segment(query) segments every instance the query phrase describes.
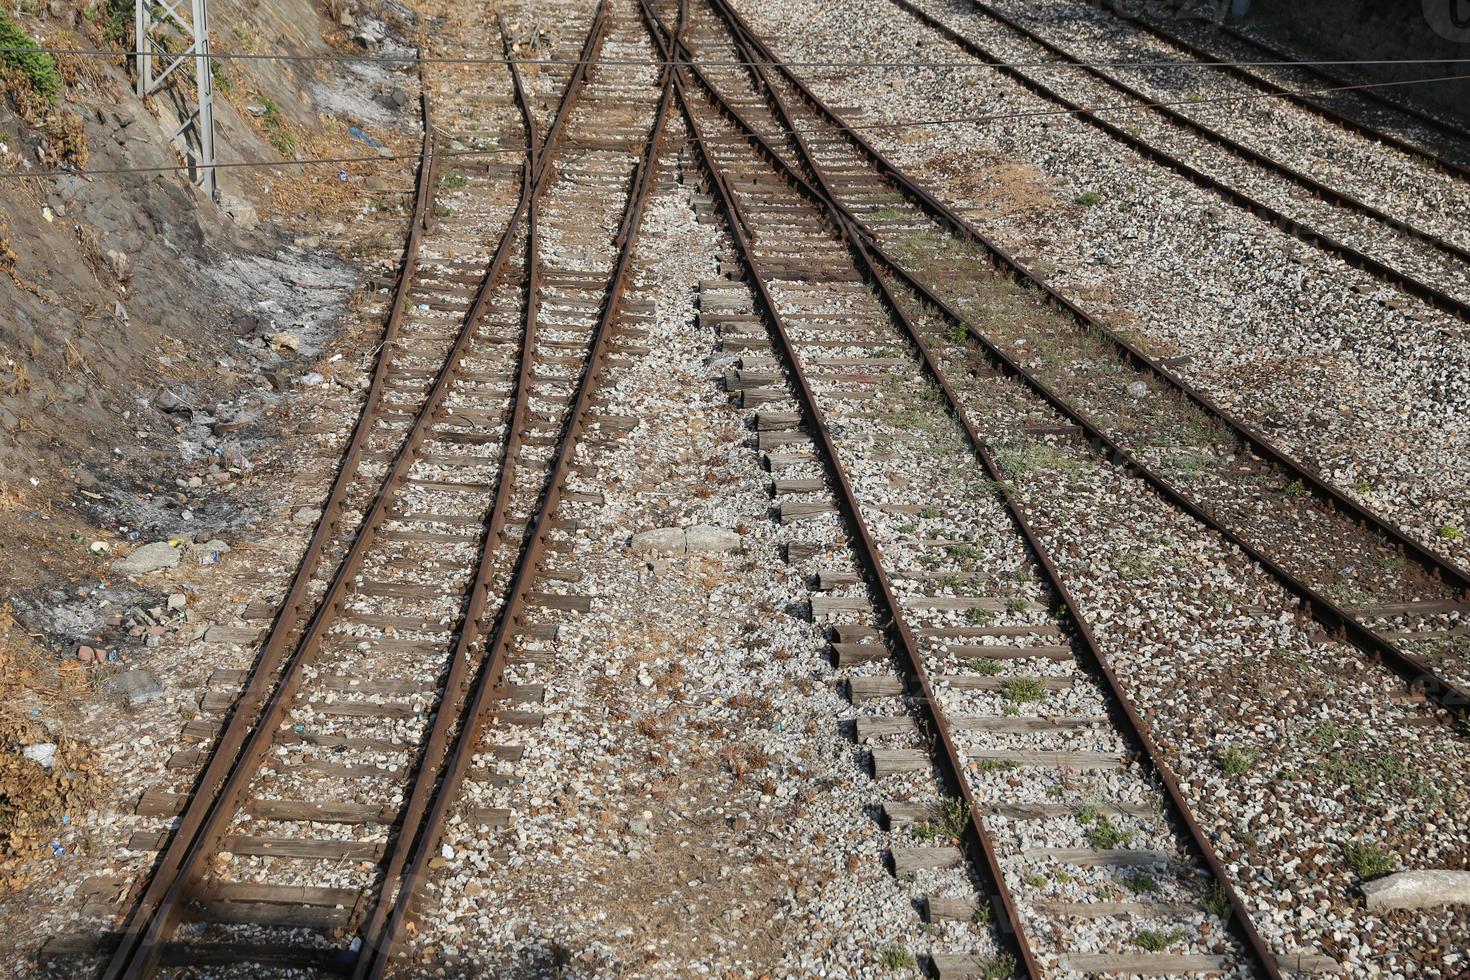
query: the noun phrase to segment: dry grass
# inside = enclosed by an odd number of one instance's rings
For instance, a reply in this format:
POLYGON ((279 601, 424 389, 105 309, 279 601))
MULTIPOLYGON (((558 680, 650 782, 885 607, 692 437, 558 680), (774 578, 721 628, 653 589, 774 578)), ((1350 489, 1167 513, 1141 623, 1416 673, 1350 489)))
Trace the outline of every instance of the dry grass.
POLYGON ((766 766, 770 760, 769 754, 759 747, 747 744, 728 744, 721 750, 721 760, 728 771, 739 782, 749 775, 766 766))
POLYGON ((34 859, 49 852, 49 845, 67 818, 73 818, 96 805, 104 785, 98 754, 92 746, 48 731, 45 725, 8 708, 0 716, 0 890, 12 890, 21 887, 44 868, 34 859), (22 755, 25 746, 48 742, 56 746, 55 764, 49 769, 22 755))
POLYGON ((0 217, 0 270, 10 277, 19 286, 21 282, 17 270, 19 255, 14 250, 9 234, 9 225, 0 217))
MULTIPOLYGON (((18 705, 28 695, 61 695, 69 688, 85 690, 88 672, 71 660, 72 671, 59 672, 55 661, 16 623, 8 604, 0 605, 0 702, 5 706, 0 709, 0 892, 17 889, 46 867, 36 859, 49 853, 51 841, 57 837, 65 817, 74 820, 97 804, 104 784, 96 750, 30 717, 18 705), (23 754, 24 747, 48 742, 56 746, 55 765, 48 769, 23 754)), ((10 497, 0 494, 0 502, 10 497)))
POLYGON ((1044 175, 1036 168, 1026 163, 1003 159, 978 160, 952 151, 938 154, 931 160, 931 166, 945 177, 946 182, 955 191, 995 213, 1030 213, 1050 209, 1057 206, 1059 199, 1047 183, 1044 175))

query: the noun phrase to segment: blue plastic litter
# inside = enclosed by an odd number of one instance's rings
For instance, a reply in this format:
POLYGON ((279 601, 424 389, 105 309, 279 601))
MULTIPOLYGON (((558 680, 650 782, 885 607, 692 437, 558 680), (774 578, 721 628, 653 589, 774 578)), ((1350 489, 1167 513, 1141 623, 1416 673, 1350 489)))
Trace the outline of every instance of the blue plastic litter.
POLYGON ((351 137, 376 148, 380 148, 386 145, 369 136, 357 127, 353 126, 348 126, 348 132, 351 137))

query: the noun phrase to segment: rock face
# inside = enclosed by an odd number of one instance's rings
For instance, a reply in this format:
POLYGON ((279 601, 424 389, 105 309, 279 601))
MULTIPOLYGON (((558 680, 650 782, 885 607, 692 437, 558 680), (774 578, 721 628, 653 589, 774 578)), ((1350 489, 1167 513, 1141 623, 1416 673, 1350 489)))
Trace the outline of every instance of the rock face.
POLYGON ((1453 904, 1470 904, 1470 870, 1417 870, 1401 872, 1367 882, 1362 886, 1368 908, 1420 909, 1453 904))
POLYGON ((633 534, 631 546, 634 553, 640 555, 660 554, 731 553, 739 551, 741 546, 740 534, 728 529, 705 525, 698 525, 687 528, 660 528, 633 534))
POLYGON ((138 548, 128 556, 118 561, 115 566, 117 572, 127 575, 137 575, 175 567, 179 564, 180 556, 179 551, 166 542, 154 542, 138 548))

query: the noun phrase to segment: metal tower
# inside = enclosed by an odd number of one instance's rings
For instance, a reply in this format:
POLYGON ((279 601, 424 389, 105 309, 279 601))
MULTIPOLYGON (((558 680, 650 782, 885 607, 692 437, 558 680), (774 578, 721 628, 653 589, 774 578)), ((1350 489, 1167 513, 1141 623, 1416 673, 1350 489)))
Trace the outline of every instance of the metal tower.
POLYGON ((188 75, 191 61, 197 98, 192 101, 174 91, 175 108, 183 122, 169 137, 181 149, 188 163, 191 180, 217 201, 213 108, 213 81, 209 51, 208 0, 154 0, 135 0, 137 94, 144 99, 160 90, 171 75, 181 68, 180 75, 188 75))

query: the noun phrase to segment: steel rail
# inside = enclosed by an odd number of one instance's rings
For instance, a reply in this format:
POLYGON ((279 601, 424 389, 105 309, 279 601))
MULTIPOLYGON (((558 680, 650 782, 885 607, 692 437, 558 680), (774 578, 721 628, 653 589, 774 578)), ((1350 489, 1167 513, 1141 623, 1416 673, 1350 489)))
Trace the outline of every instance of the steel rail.
MULTIPOLYGON (((917 702, 927 727, 944 749, 938 761, 947 782, 964 803, 967 814, 965 840, 969 858, 977 869, 984 868, 993 896, 1008 927, 1001 931, 1002 941, 1025 968, 1027 976, 1039 976, 1041 971, 1020 924, 1020 915, 1005 880, 993 840, 977 806, 947 724, 942 713, 914 637, 886 573, 848 477, 839 460, 821 409, 797 356, 775 302, 762 279, 748 232, 749 226, 717 161, 695 112, 681 74, 677 80, 680 102, 694 142, 720 199, 729 230, 748 273, 749 282, 790 371, 805 414, 816 431, 829 475, 839 490, 839 502, 861 546, 857 549, 888 619, 890 640, 903 653, 909 674, 920 688, 917 702)), ((666 28, 646 0, 639 0, 650 28, 668 59, 673 59, 666 28)), ((689 68, 707 92, 716 92, 693 63, 694 57, 682 40, 674 39, 689 60, 689 68)), ((717 111, 732 112, 732 108, 717 96, 712 102, 717 111)), ((762 147, 765 141, 752 128, 744 126, 762 147)))
MULTIPOLYGON (((1305 612, 1327 630, 1347 639, 1371 660, 1384 662, 1406 682, 1407 687, 1435 702, 1458 721, 1470 715, 1470 690, 1443 676, 1422 659, 1403 650, 1294 575, 1244 537, 1218 520, 1209 508, 1201 506, 1119 444, 1085 414, 1064 399, 984 336, 958 311, 883 250, 858 217, 823 190, 813 186, 787 163, 737 110, 725 103, 725 110, 747 131, 769 158, 813 200, 828 204, 862 236, 864 246, 926 303, 936 308, 951 326, 961 327, 1005 373, 1020 380, 1072 423, 1078 425, 1091 442, 1106 447, 1104 457, 1141 477, 1167 500, 1231 542, 1264 568, 1303 604, 1305 612)), ((727 6, 723 7, 734 17, 736 13, 727 6)))
POLYGON ((977 59, 993 67, 1038 97, 1062 107, 1083 121, 1147 159, 1176 173, 1202 189, 1215 193, 1301 242, 1319 249, 1465 322, 1470 323, 1470 303, 1366 254, 1354 246, 1306 226, 1283 212, 1114 124, 1095 111, 1065 96, 1023 71, 1012 67, 967 36, 934 17, 908 0, 889 0, 894 4, 977 59))
MULTIPOLYGON (((394 887, 413 884, 413 878, 399 881, 426 818, 430 795, 434 792, 452 731, 459 718, 457 708, 467 693, 473 645, 478 638, 477 625, 483 616, 495 567, 492 556, 502 541, 528 409, 539 311, 540 268, 539 259, 539 226, 540 194, 532 192, 526 214, 526 286, 523 327, 513 405, 488 520, 483 532, 466 609, 450 660, 450 668, 424 750, 382 871, 382 887, 370 901, 357 936, 360 950, 379 950, 388 915, 397 901, 412 901, 411 887, 393 894, 394 887)), ((498 13, 497 18, 517 100, 523 113, 531 172, 540 173, 537 130, 532 103, 498 13)), ((354 964, 353 977, 363 977, 372 957, 359 955, 354 964)), ((595 18, 593 37, 601 34, 600 18, 595 18)))
POLYGON ((967 816, 964 844, 971 863, 986 878, 1007 928, 998 930, 1002 942, 1018 959, 1027 977, 1041 976, 1040 967, 1020 926, 1021 918, 1006 884, 995 845, 974 798, 943 714, 937 709, 934 691, 915 639, 879 558, 877 547, 864 520, 847 475, 839 461, 820 407, 793 349, 777 307, 760 276, 759 267, 736 215, 740 212, 705 140, 704 130, 696 118, 681 79, 680 96, 691 135, 719 197, 729 230, 748 274, 748 280, 787 366, 805 416, 809 421, 848 526, 853 529, 854 548, 878 597, 878 604, 887 620, 890 642, 902 653, 911 679, 918 689, 915 700, 926 728, 942 748, 935 760, 950 791, 964 802, 967 816))
MULTIPOLYGON (((1158 103, 1157 99, 1090 64, 983 0, 971 0, 972 5, 987 17, 1000 23, 1056 57, 1062 62, 1082 69, 1086 74, 1159 112, 1173 123, 1225 148, 1236 156, 1288 180, 1314 195, 1348 211, 1353 211, 1387 226, 1418 242, 1443 252, 1463 262, 1470 263, 1470 250, 1394 216, 1348 192, 1339 190, 1265 153, 1260 152, 1168 105, 1158 103)), ((900 8, 910 13, 923 12, 911 0, 891 0, 900 8)))
MULTIPOLYGON (((1320 65, 1302 61, 1284 49, 1249 34, 1230 24, 1222 24, 1217 27, 1221 32, 1237 41, 1257 48, 1283 64, 1278 67, 1285 67, 1312 75, 1332 85, 1352 84, 1347 79, 1336 76, 1320 65)), ((1365 89, 1360 94, 1366 99, 1377 103, 1386 109, 1407 116, 1423 127, 1434 129, 1458 141, 1470 142, 1470 130, 1459 124, 1439 117, 1424 109, 1394 100, 1373 89, 1365 89)))
MULTIPOLYGON (((674 90, 665 67, 662 93, 646 146, 634 176, 616 265, 560 443, 539 507, 530 524, 530 542, 522 552, 475 679, 473 691, 441 781, 425 819, 399 895, 377 941, 353 974, 359 978, 381 978, 388 968, 392 950, 412 912, 412 900, 429 876, 429 863, 464 778, 469 769, 486 720, 486 710, 504 670, 507 648, 517 633, 534 581, 546 552, 551 530, 551 516, 560 504, 562 490, 597 389, 636 246, 641 220, 654 180, 661 138, 674 90)), ((481 637, 478 619, 466 619, 456 659, 481 637)))
MULTIPOLYGON (((819 166, 802 145, 803 162, 817 177, 815 189, 823 193, 828 217, 839 226, 864 275, 919 356, 922 368, 943 394, 947 411, 961 427, 971 448, 995 487, 1014 525, 1044 573, 1053 598, 1053 611, 1067 613, 1082 641, 1084 665, 1102 678, 1122 721, 1118 726, 1127 739, 1142 750, 1141 759, 1163 784, 1195 854, 1204 862, 1231 906, 1228 924, 1258 967, 1269 977, 1281 976, 1274 956, 1255 928, 1248 911, 1202 827, 1194 817, 1174 775, 1152 735, 1152 729, 1136 711, 1096 639, 1088 621, 1026 515, 1025 509, 996 462, 988 441, 977 430, 917 326, 879 272, 874 258, 850 217, 839 208, 819 166)), ((761 67, 753 69, 781 125, 794 134, 797 128, 784 100, 761 67)), ((755 55, 748 37, 730 17, 733 12, 726 0, 709 0, 748 55, 755 55)))
MULTIPOLYGON (((1340 491, 1313 468, 1297 461, 1265 436, 1118 334, 1096 317, 1083 310, 913 178, 857 132, 791 70, 775 59, 758 35, 732 9, 731 14, 753 43, 811 106, 874 163, 879 172, 954 234, 988 251, 998 269, 1022 285, 1041 291, 1049 305, 1068 316, 1080 327, 1108 341, 1134 369, 1144 370, 1224 425, 1259 456, 1290 473, 1327 506, 1342 511, 1385 538, 1432 577, 1470 599, 1470 571, 1422 544, 1389 520, 1340 491)), ((865 236, 876 243, 876 235, 865 231, 865 236)))
MULTIPOLYGON (((195 794, 149 883, 128 917, 119 946, 102 973, 105 978, 146 975, 153 970, 203 858, 215 848, 251 779, 273 743, 278 727, 327 628, 344 605, 349 583, 382 522, 396 490, 406 482, 415 451, 440 413, 442 402, 459 371, 461 363, 513 249, 515 234, 532 198, 538 191, 529 166, 523 168, 522 191, 455 341, 401 444, 348 550, 271 691, 269 676, 257 668, 238 706, 254 708, 249 714, 233 714, 210 765, 220 759, 219 789, 208 798, 195 794)), ((587 41, 589 49, 600 43, 607 2, 603 0, 587 41)), ((574 97, 586 69, 574 75, 562 97, 564 102, 574 97)), ((277 639, 273 630, 267 646, 277 639)))
POLYGON ((1100 5, 1118 19, 1145 32, 1168 45, 1181 49, 1193 58, 1210 63, 1209 67, 1220 68, 1233 78, 1255 89, 1281 97, 1303 109, 1356 134, 1379 142, 1419 159, 1425 163, 1459 179, 1470 181, 1470 168, 1454 162, 1422 145, 1383 131, 1350 117, 1339 111, 1242 68, 1224 61, 1201 47, 1141 17, 1121 10, 1117 0, 1100 5))
POLYGON ((245 690, 240 694, 225 732, 217 741, 192 790, 190 807, 184 812, 151 873, 151 884, 140 896, 126 921, 118 955, 126 950, 141 915, 151 915, 158 898, 152 883, 176 873, 201 817, 196 801, 213 800, 226 780, 253 721, 263 707, 293 633, 304 618, 310 587, 327 545, 339 527, 346 507, 346 498, 373 429, 394 352, 397 348, 422 236, 430 227, 436 183, 436 146, 431 123, 431 100, 426 86, 421 86, 423 133, 421 156, 404 258, 364 401, 333 479, 326 502, 270 628, 245 690))

